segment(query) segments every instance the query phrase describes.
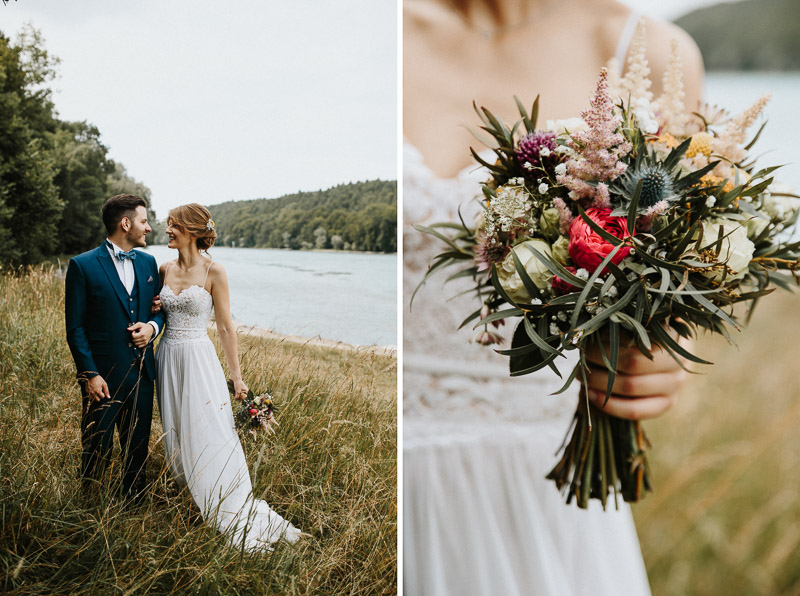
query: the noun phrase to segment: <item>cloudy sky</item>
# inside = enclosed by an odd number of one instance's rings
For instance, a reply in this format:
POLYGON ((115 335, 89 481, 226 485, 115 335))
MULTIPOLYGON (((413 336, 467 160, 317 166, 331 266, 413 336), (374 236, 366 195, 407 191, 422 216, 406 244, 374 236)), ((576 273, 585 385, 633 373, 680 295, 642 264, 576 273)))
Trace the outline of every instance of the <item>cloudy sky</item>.
POLYGON ((229 200, 274 197, 299 190, 314 190, 356 180, 396 179, 397 81, 397 7, 394 0, 296 0, 286 1, 240 0, 234 3, 193 0, 110 2, 103 0, 11 0, 0 8, 0 31, 13 39, 23 24, 29 21, 44 35, 47 49, 61 59, 60 76, 53 84, 55 105, 63 120, 86 120, 98 126, 112 158, 124 164, 131 175, 151 188, 156 215, 163 218, 171 207, 188 202, 211 204, 229 200))

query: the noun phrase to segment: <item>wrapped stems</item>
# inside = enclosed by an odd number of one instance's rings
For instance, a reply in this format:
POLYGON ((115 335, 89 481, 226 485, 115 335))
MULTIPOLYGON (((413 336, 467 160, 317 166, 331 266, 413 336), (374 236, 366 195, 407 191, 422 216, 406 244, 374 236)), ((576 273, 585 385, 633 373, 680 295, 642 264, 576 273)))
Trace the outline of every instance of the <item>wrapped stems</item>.
POLYGON ((645 450, 649 445, 640 422, 613 417, 592 406, 586 406, 582 399, 567 433, 562 457, 547 477, 555 482, 558 489, 565 493, 568 505, 574 498, 579 508, 587 508, 591 497, 600 500, 604 509, 612 493, 615 507, 619 506, 619 494, 626 502, 637 502, 653 489, 653 481, 645 450))

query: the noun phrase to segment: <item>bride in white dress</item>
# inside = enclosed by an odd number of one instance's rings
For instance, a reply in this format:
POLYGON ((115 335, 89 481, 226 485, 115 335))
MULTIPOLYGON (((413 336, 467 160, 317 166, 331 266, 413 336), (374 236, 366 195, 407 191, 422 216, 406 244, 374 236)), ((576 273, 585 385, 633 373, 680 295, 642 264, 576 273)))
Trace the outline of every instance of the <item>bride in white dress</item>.
POLYGON ((156 353, 158 399, 164 434, 165 455, 172 476, 180 486, 187 486, 204 519, 226 535, 232 545, 252 550, 270 548, 270 544, 282 538, 294 542, 301 536, 300 531, 254 495, 245 458, 234 423, 231 400, 222 368, 206 329, 213 308, 224 352, 234 384, 235 399, 239 400, 246 396, 248 389, 242 380, 238 359, 237 340, 229 309, 229 290, 224 267, 199 253, 213 245, 216 234, 209 212, 202 205, 190 204, 173 209, 168 216, 169 247, 178 249, 178 259, 159 267, 163 285, 160 295, 161 306, 166 314, 165 330, 156 353))
MULTIPOLYGON (((474 333, 468 329, 455 332, 464 316, 475 309, 472 296, 450 299, 470 285, 457 281, 444 285, 445 274, 431 279, 416 295, 412 310, 404 313, 403 478, 403 582, 405 595, 649 595, 647 579, 629 506, 604 512, 592 501, 587 512, 566 504, 553 483, 545 480, 574 412, 578 388, 552 397, 562 382, 548 372, 510 379, 506 359, 469 340, 474 333)), ((472 100, 513 122, 515 93, 527 104, 541 93, 539 121, 577 116, 586 108, 601 67, 614 53, 623 61, 636 17, 615 0, 404 0, 404 306, 442 244, 410 226, 455 220, 459 206, 466 219, 486 173, 475 168, 467 147, 481 148, 463 126, 476 124, 472 100)), ((621 372, 606 411, 620 417, 645 418, 661 414, 670 406, 684 373, 661 355, 652 364, 635 351, 626 355, 629 368, 621 372)), ((695 45, 675 27, 648 21, 648 46, 668 50, 670 37, 678 36, 686 68, 687 106, 699 99, 702 68, 695 45)), ((660 81, 669 54, 648 52, 654 81, 660 81)), ((601 367, 589 375, 589 387, 605 389, 606 379, 601 367)))

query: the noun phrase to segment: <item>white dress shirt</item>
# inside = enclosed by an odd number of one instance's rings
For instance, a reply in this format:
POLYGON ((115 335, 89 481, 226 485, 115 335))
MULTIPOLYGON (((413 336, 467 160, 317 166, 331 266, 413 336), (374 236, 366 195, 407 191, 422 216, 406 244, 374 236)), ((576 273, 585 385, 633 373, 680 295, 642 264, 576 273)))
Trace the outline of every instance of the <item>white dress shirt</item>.
MULTIPOLYGON (((108 244, 106 247, 110 254, 119 278, 129 295, 130 295, 133 289, 135 281, 135 274, 133 260, 128 258, 122 261, 115 256, 119 252, 125 252, 118 246, 109 239, 107 239, 108 244), (110 249, 108 245, 112 247, 110 249)), ((158 325, 152 321, 148 321, 155 328, 155 333, 154 337, 158 336, 159 329, 158 325)))

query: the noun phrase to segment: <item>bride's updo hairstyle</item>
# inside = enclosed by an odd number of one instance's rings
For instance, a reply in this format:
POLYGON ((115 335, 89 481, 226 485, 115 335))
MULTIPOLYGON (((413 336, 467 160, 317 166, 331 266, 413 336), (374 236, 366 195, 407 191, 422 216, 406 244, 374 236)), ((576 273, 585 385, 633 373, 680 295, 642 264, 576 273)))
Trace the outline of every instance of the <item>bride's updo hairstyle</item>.
POLYGON ((206 251, 213 245, 217 237, 214 222, 207 208, 197 203, 190 203, 172 209, 169 213, 167 219, 168 225, 173 225, 180 228, 192 236, 197 237, 197 246, 199 250, 206 251))

